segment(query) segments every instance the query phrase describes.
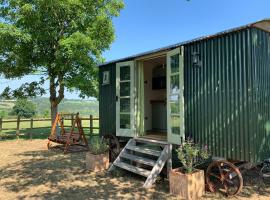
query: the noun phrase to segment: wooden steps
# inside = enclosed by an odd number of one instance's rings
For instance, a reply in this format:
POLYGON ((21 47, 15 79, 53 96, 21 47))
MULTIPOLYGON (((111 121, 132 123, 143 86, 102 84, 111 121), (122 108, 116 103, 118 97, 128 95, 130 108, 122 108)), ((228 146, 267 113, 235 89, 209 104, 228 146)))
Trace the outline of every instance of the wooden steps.
POLYGON ((140 146, 127 146, 127 149, 138 152, 145 154, 151 155, 154 156, 159 157, 161 153, 161 151, 159 151, 148 148, 140 146))
POLYGON ((115 166, 119 167, 126 170, 133 172, 142 176, 148 177, 150 175, 151 171, 141 168, 134 166, 130 164, 128 164, 124 162, 120 162, 122 161, 115 163, 115 166))
POLYGON ((171 170, 171 155, 172 145, 166 142, 162 141, 157 141, 150 139, 150 140, 143 138, 134 138, 129 140, 129 141, 120 153, 116 160, 114 162, 109 169, 110 172, 116 167, 135 173, 142 176, 147 177, 147 178, 143 186, 147 188, 151 187, 162 170, 165 164, 167 163, 167 171, 171 170))
POLYGON ((155 165, 156 161, 151 159, 146 158, 134 155, 126 153, 123 153, 121 156, 121 158, 124 158, 138 163, 150 166, 154 167, 153 166, 155 165))

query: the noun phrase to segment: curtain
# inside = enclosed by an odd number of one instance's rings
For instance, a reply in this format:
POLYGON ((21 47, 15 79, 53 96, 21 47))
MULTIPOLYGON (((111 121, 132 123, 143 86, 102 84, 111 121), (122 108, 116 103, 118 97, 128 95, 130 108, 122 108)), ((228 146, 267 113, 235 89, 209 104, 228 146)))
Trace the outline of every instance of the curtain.
POLYGON ((143 62, 141 61, 137 61, 136 66, 137 70, 134 71, 138 72, 136 74, 136 89, 137 87, 136 94, 136 104, 135 102, 136 108, 136 125, 137 135, 140 136, 144 135, 145 131, 144 130, 144 73, 143 62))

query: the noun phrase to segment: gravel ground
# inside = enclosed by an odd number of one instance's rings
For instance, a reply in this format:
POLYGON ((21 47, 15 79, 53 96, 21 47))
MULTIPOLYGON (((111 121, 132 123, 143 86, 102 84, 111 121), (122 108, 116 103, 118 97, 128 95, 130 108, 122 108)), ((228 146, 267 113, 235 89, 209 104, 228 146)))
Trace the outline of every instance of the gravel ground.
MULTIPOLYGON (((97 173, 91 173, 85 170, 85 153, 64 154, 58 150, 47 151, 46 146, 46 140, 35 140, 31 141, 23 140, 16 140, 12 141, 0 141, 0 199, 7 200, 12 199, 106 199, 177 199, 176 197, 169 195, 168 181, 159 180, 152 189, 142 189, 144 179, 134 175, 121 171, 117 171, 111 174, 105 172, 97 173)), ((236 199, 240 200, 245 199, 259 199, 263 200, 270 199, 270 185, 266 183, 258 177, 256 171, 254 170, 245 175, 245 185, 241 194, 235 197, 229 199, 236 199)), ((208 193, 201 199, 228 199, 221 194, 215 194, 208 193)))

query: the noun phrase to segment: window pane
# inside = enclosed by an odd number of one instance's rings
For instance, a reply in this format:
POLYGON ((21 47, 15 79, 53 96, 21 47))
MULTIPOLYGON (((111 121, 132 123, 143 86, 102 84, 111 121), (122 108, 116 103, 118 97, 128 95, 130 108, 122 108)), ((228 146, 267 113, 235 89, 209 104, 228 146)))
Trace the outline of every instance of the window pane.
POLYGON ((122 82, 124 83, 120 83, 120 96, 130 96, 130 82, 122 82))
POLYGON ((170 98, 171 113, 174 114, 179 114, 180 112, 180 95, 178 94, 173 94, 175 95, 171 95, 170 98))
POLYGON ((171 56, 171 73, 174 73, 179 72, 179 54, 175 54, 177 55, 171 56))
POLYGON ((180 92, 179 89, 179 75, 175 75, 171 76, 171 92, 170 90, 171 94, 178 94, 180 92))
POLYGON ((130 114, 120 114, 120 128, 125 129, 130 129, 130 114))
POLYGON ((120 67, 120 81, 129 80, 130 80, 130 66, 124 66, 120 67))
POLYGON ((179 134, 180 136, 180 117, 178 116, 171 116, 171 132, 174 134, 179 134))
POLYGON ((130 112, 130 98, 123 98, 121 99, 120 100, 120 112, 130 112))

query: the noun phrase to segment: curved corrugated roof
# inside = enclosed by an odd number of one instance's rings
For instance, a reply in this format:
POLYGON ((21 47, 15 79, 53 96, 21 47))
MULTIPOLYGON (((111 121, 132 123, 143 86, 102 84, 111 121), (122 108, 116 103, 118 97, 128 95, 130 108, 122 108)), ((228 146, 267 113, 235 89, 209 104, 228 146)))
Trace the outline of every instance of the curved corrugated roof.
POLYGON ((229 29, 225 31, 219 32, 215 34, 205 36, 182 42, 171 45, 164 47, 148 51, 130 56, 114 60, 103 63, 98 66, 103 66, 109 64, 131 60, 144 56, 164 51, 167 51, 178 47, 203 40, 210 39, 210 38, 219 37, 225 34, 227 34, 233 32, 234 32, 252 27, 254 27, 259 28, 265 31, 270 32, 270 17, 269 19, 265 19, 252 23, 242 26, 235 28, 229 29))

